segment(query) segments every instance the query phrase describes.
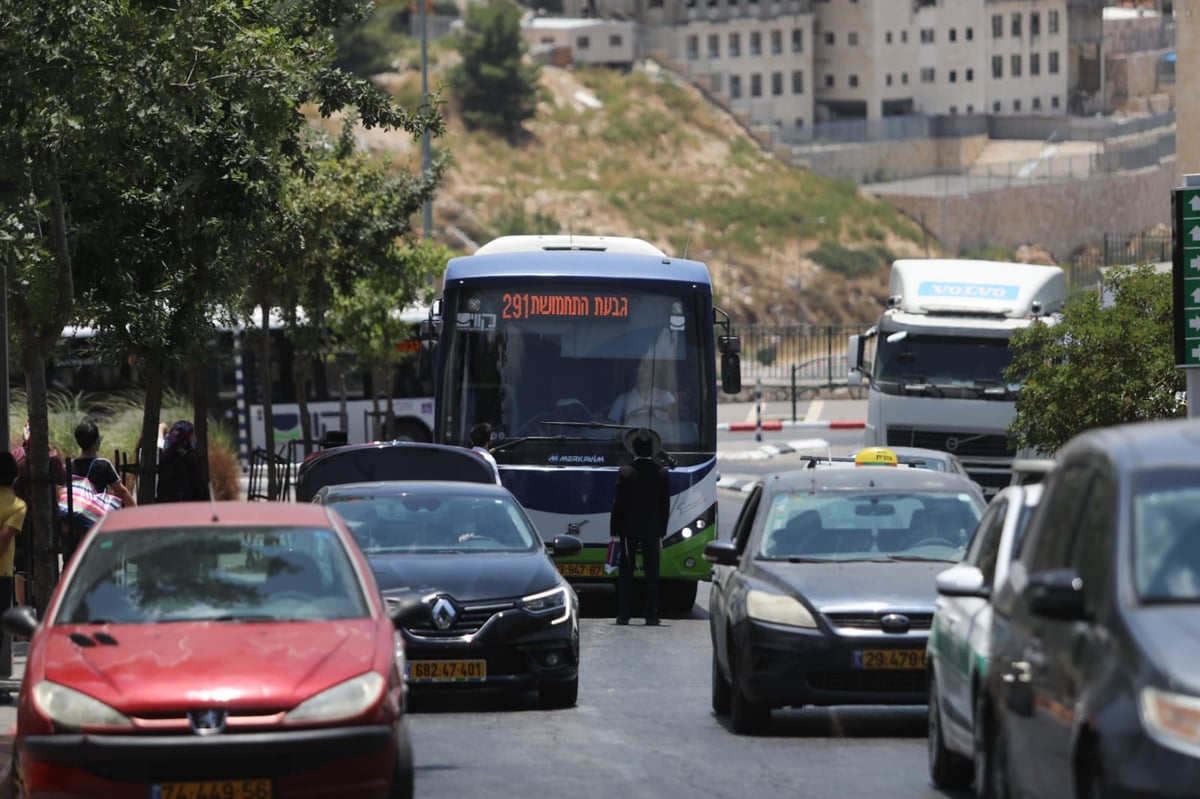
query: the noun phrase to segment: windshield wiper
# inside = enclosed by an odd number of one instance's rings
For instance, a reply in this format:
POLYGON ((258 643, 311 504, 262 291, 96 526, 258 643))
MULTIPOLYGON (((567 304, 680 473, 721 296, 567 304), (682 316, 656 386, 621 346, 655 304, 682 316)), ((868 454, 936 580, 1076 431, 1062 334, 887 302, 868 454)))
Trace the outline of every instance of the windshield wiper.
POLYGON ((889 555, 886 559, 891 561, 906 562, 956 562, 956 558, 922 556, 900 555, 889 555))
POLYGON ((926 382, 926 380, 923 376, 918 383, 911 383, 905 382, 903 387, 906 392, 918 393, 927 393, 931 391, 935 393, 939 396, 944 396, 944 392, 941 387, 933 383, 926 382))
POLYGON ((980 393, 986 397, 992 397, 1002 399, 1010 399, 1015 398, 1016 393, 1009 388, 1008 385, 999 380, 989 379, 975 379, 971 388, 980 393))
POLYGON ((196 619, 197 621, 204 620, 219 622, 247 622, 251 623, 260 622, 271 622, 284 620, 284 617, 268 614, 227 614, 207 619, 196 619))

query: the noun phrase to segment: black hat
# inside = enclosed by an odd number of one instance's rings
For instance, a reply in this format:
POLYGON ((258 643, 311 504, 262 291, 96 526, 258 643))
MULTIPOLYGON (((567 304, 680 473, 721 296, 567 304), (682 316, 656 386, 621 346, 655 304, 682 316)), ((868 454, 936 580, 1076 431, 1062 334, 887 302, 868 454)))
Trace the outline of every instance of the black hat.
POLYGON ((624 437, 624 444, 627 450, 637 458, 649 458, 661 451, 662 447, 661 437, 656 431, 643 427, 627 431, 624 437))

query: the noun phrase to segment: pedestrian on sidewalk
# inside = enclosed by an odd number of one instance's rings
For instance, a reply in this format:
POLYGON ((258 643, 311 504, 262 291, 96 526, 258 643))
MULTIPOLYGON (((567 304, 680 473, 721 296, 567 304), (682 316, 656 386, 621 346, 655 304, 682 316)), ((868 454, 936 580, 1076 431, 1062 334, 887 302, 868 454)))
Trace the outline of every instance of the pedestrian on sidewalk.
MULTIPOLYGON (((17 537, 22 533, 27 507, 25 501, 16 495, 14 487, 18 474, 18 465, 16 459, 10 451, 0 451, 0 615, 12 606, 13 592, 14 558, 17 537)), ((0 633, 0 678, 8 678, 12 676, 13 657, 12 652, 12 636, 6 633, 0 633)), ((11 693, 0 690, 0 704, 9 704, 12 700, 11 693)))
POLYGON ((623 442, 634 457, 633 463, 622 465, 618 472, 610 521, 610 535, 619 539, 621 546, 618 577, 618 625, 628 625, 632 612, 633 581, 637 551, 641 551, 644 582, 644 618, 647 626, 657 626, 660 622, 658 614, 658 589, 662 538, 666 535, 669 518, 669 485, 668 468, 654 459, 661 449, 661 439, 657 433, 646 427, 627 432, 623 442))

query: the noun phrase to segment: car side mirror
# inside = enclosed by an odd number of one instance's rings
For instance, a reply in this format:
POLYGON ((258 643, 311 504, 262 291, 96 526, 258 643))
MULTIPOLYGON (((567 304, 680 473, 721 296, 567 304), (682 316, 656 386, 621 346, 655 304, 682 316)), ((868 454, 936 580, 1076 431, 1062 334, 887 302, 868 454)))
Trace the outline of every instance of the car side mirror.
POLYGON ((719 565, 737 565, 739 554, 734 541, 717 540, 708 542, 705 547, 702 555, 704 560, 719 565))
POLYGON ((557 558, 571 557, 580 554, 583 547, 581 539, 572 535, 562 534, 555 537, 550 545, 552 557, 557 558))
POLYGON ((1031 575, 1023 591, 1033 613, 1049 618, 1070 621, 1087 619, 1083 580, 1074 569, 1053 569, 1031 575))
POLYGON ((6 633, 13 636, 22 636, 31 637, 38 625, 37 612, 35 607, 24 605, 12 607, 5 611, 0 618, 0 627, 6 633))
POLYGON ((419 597, 412 594, 408 594, 401 596, 385 596, 388 615, 396 629, 417 625, 432 618, 430 606, 419 597))
POLYGON ((978 567, 966 564, 958 564, 936 575, 935 580, 936 588, 939 594, 952 597, 975 597, 987 600, 991 594, 991 587, 984 584, 984 575, 978 567))

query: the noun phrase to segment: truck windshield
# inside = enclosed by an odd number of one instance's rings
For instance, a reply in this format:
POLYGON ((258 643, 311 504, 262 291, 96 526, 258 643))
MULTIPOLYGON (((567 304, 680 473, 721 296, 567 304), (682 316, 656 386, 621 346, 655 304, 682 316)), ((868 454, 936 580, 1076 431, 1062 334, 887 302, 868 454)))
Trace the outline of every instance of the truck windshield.
POLYGON ((889 342, 886 335, 881 335, 878 342, 874 377, 876 381, 939 386, 951 386, 986 390, 990 388, 1013 391, 1020 387, 1006 380, 1004 372, 1011 362, 1012 354, 1005 338, 953 338, 924 336, 910 332, 899 341, 889 342))

